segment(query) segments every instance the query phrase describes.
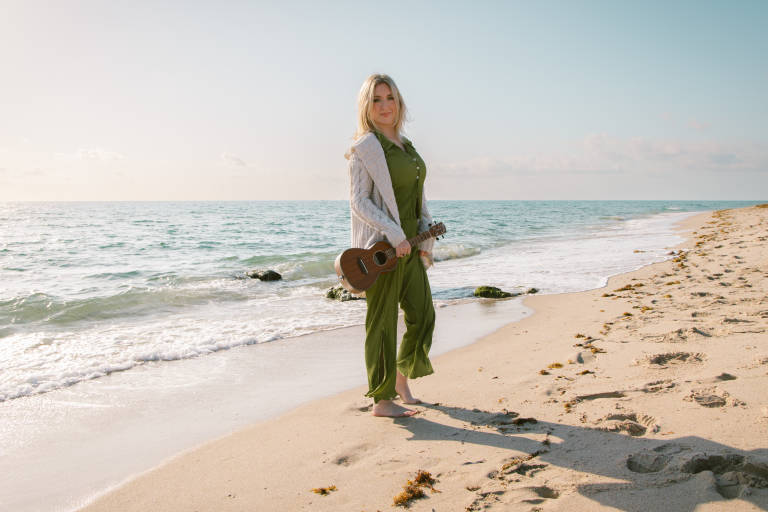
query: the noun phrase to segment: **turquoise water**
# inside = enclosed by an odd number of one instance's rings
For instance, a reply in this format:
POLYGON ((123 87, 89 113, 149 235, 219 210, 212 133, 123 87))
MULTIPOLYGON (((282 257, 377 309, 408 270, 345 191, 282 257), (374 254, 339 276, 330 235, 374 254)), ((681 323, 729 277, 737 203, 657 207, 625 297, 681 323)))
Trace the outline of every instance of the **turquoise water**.
MULTIPOLYGON (((198 356, 236 346, 264 342, 364 322, 365 302, 339 303, 324 298, 324 290, 334 284, 333 260, 349 243, 349 213, 347 201, 262 201, 242 202, 0 203, 0 392, 0 401, 45 391, 130 368, 147 361, 168 361, 198 356), (273 269, 284 275, 279 283, 245 279, 246 270, 273 269)), ((468 299, 474 286, 488 283, 519 291, 532 286, 548 293, 599 287, 608 276, 665 258, 665 247, 680 241, 671 225, 691 212, 752 205, 758 202, 660 201, 430 201, 433 218, 446 224, 447 235, 435 245, 436 266, 428 272, 436 304, 468 299)))

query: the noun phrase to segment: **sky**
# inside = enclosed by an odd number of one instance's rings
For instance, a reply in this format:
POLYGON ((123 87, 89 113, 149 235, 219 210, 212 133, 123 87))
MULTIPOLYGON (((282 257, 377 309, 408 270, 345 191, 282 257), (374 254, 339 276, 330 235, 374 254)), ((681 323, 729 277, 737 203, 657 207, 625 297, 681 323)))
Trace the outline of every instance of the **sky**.
POLYGON ((767 1, 449 1, 281 1, 269 2, 73 1, 0 0, 0 201, 36 201, 348 199, 350 179, 344 154, 353 140, 357 91, 369 73, 387 73, 396 81, 410 111, 405 131, 427 164, 426 195, 431 199, 651 199, 762 200, 768 198, 768 29, 767 1))

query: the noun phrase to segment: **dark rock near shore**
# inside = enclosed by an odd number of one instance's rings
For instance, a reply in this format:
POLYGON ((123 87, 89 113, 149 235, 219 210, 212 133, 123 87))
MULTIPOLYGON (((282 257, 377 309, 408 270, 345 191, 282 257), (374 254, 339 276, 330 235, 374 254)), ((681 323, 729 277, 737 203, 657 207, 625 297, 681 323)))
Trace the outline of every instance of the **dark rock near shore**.
POLYGON ((246 271, 246 276, 250 278, 257 279, 264 281, 272 281, 281 280, 282 276, 278 273, 272 270, 260 271, 262 270, 256 270, 247 272, 246 271))
POLYGON ((352 294, 342 286, 331 287, 326 293, 326 298, 334 299, 339 301, 358 300, 362 300, 364 297, 359 297, 352 294))
MULTIPOLYGON (((505 292, 500 289, 496 287, 488 286, 480 286, 475 289, 473 295, 477 297, 494 298, 499 298, 516 297, 522 295, 522 293, 505 292)), ((539 292, 539 289, 535 288, 530 288, 524 293, 529 294, 534 294, 539 292)))
POLYGON ((480 286, 474 290, 473 295, 478 297, 495 298, 499 298, 514 297, 520 294, 514 294, 509 292, 505 292, 500 289, 496 287, 488 286, 480 286))

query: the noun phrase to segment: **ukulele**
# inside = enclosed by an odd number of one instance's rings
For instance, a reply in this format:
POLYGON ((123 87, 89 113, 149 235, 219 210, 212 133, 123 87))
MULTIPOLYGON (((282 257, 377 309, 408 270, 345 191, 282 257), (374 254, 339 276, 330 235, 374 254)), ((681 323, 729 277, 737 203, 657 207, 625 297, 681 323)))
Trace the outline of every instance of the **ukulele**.
MULTIPOLYGON (((396 250, 387 241, 379 241, 367 249, 351 248, 344 251, 336 258, 334 266, 340 282, 343 287, 352 293, 359 294, 369 288, 376 280, 380 273, 392 271, 397 263, 396 250)), ((433 237, 437 239, 440 235, 444 235, 446 231, 445 225, 441 222, 432 226, 427 230, 407 240, 413 248, 423 241, 433 237)))

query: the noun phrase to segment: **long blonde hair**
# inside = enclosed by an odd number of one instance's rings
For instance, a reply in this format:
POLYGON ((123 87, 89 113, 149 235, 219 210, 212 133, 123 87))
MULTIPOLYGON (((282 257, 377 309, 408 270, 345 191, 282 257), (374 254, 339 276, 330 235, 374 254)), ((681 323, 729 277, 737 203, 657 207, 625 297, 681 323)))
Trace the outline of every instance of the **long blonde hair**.
POLYGON ((353 139, 357 139, 366 133, 378 129, 372 119, 374 92, 376 86, 383 83, 389 86, 397 106, 394 126, 396 134, 400 134, 402 126, 406 118, 407 109, 397 86, 392 78, 385 74, 372 74, 365 80, 360 89, 358 96, 357 121, 357 130, 353 139))

